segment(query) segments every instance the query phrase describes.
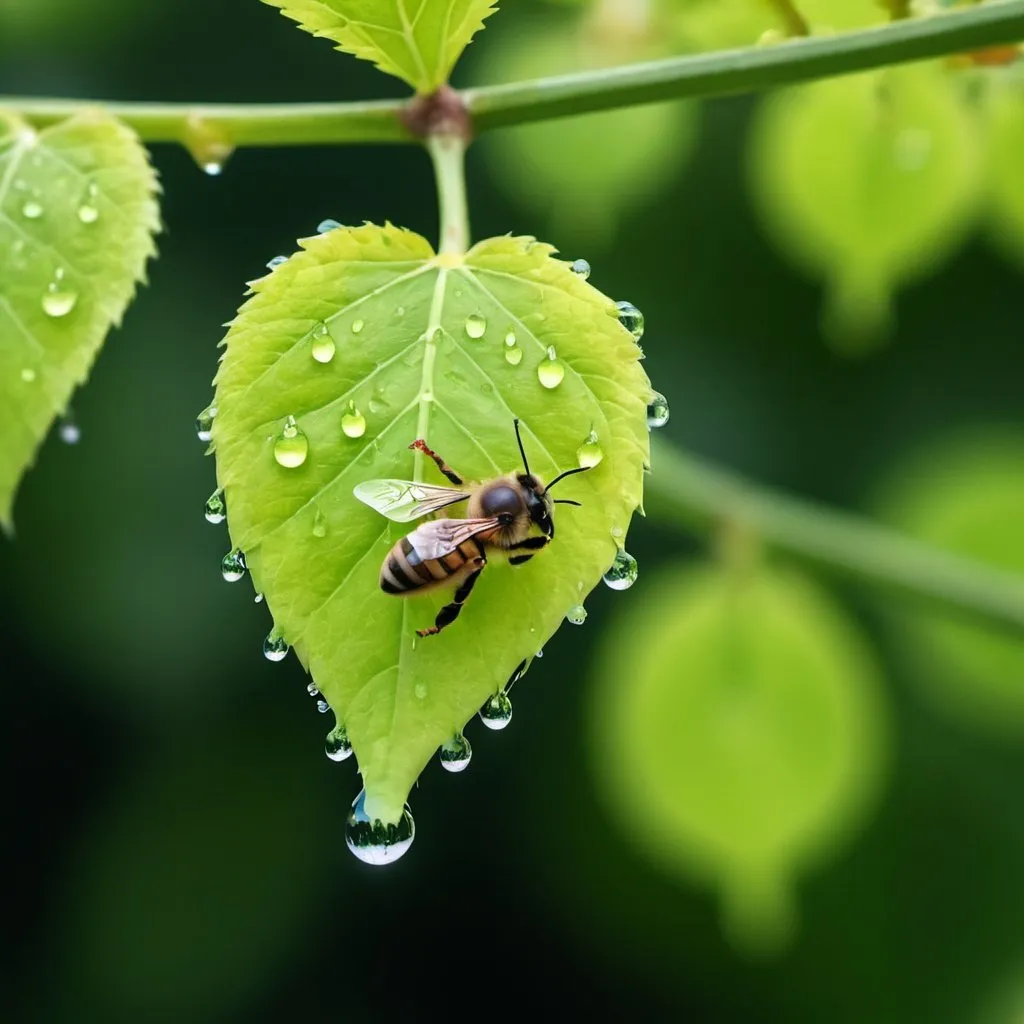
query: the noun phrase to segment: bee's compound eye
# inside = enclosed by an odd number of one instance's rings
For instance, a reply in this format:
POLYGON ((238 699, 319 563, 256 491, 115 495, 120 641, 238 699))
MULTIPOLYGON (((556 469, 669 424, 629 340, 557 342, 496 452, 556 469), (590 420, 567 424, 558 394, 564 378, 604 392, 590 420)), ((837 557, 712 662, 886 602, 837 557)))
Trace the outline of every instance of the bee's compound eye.
POLYGON ((489 490, 483 494, 481 501, 482 510, 485 516, 517 515, 522 509, 523 504, 520 494, 513 488, 509 486, 499 486, 489 490))

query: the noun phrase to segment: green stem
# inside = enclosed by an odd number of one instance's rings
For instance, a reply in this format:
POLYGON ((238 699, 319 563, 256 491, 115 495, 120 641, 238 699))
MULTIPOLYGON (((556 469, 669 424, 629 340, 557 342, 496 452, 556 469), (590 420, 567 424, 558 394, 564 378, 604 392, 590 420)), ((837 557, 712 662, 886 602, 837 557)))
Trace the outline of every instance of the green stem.
POLYGON ((942 15, 903 21, 855 32, 792 40, 780 45, 688 56, 468 91, 466 97, 476 132, 514 124, 683 97, 698 98, 750 92, 899 63, 931 58, 1024 39, 1024 0, 1007 0, 942 15))
MULTIPOLYGON (((926 18, 909 19, 870 29, 824 37, 801 38, 773 47, 751 48, 675 58, 471 90, 462 94, 472 115, 475 132, 550 118, 686 97, 695 98, 751 92, 837 75, 1010 43, 1024 39, 1024 0, 1004 0, 926 18)), ((409 102, 383 102, 256 105, 121 103, 101 104, 110 112, 136 129, 145 141, 185 141, 188 120, 202 122, 237 146, 369 142, 409 142, 417 139, 403 118, 409 111, 409 102)), ((0 108, 19 113, 41 126, 98 105, 96 101, 0 97, 0 108)))
POLYGON ((730 521, 752 529, 768 544, 814 564, 869 583, 921 597, 962 612, 970 612, 1013 629, 1024 630, 1024 578, 937 549, 892 530, 857 517, 771 490, 717 467, 654 438, 652 463, 655 471, 648 479, 646 506, 652 517, 697 528, 702 532, 730 521))
POLYGON ((200 124, 213 135, 224 137, 235 147, 351 143, 406 142, 418 141, 400 117, 408 105, 403 101, 378 101, 351 103, 233 104, 188 104, 28 98, 0 95, 0 110, 9 110, 21 115, 41 128, 77 114, 99 107, 128 124, 147 142, 175 142, 187 144, 196 124, 200 124))
POLYGON ((470 241, 468 211, 465 184, 464 159, 466 140, 458 134, 440 134, 428 136, 426 146, 433 163, 437 183, 440 227, 438 253, 443 254, 462 255, 468 250, 470 241))

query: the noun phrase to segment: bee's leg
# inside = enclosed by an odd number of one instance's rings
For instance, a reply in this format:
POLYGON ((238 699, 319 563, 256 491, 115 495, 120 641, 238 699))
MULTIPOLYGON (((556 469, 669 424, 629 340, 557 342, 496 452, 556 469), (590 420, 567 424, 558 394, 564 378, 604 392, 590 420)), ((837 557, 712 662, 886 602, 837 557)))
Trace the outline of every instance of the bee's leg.
POLYGON ((423 630, 416 630, 419 636, 424 637, 436 634, 456 620, 460 613, 486 563, 486 559, 481 557, 474 560, 473 564, 478 567, 468 575, 455 592, 453 601, 439 610, 433 626, 423 630))
POLYGON ((531 559, 535 551, 544 547, 549 543, 551 538, 547 536, 538 536, 534 537, 529 537, 522 541, 510 547, 508 551, 526 551, 529 553, 518 555, 511 555, 508 560, 510 565, 515 566, 523 564, 531 559))
POLYGON ((427 446, 426 442, 422 439, 418 439, 409 445, 409 449, 418 450, 433 460, 443 475, 452 483, 460 486, 464 484, 464 481, 440 456, 427 446))

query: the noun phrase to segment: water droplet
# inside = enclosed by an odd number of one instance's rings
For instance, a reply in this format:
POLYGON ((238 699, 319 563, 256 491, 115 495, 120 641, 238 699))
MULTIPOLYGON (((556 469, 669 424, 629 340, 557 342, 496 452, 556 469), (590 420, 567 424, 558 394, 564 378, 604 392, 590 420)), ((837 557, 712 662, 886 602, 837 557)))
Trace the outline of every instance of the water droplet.
POLYGON ((285 468, 297 468, 305 462, 308 452, 308 440, 297 424, 294 416, 288 416, 280 434, 274 442, 274 457, 278 464, 285 468))
POLYGON ((81 431, 70 408, 62 418, 59 427, 59 435, 62 442, 66 444, 73 445, 78 443, 81 437, 81 431))
POLYGON ((205 518, 209 523, 218 524, 223 522, 226 518, 226 504, 224 499, 222 490, 218 489, 209 497, 205 505, 205 518))
POLYGON ((43 206, 37 200, 31 199, 25 202, 22 206, 21 211, 24 217, 31 220, 40 218, 44 212, 43 206))
POLYGON ((307 694, 311 697, 315 697, 319 696, 320 692, 319 688, 315 681, 310 681, 307 685, 307 694))
POLYGON ((468 337, 472 339, 479 339, 484 336, 486 329, 486 319, 481 315, 477 313, 469 315, 465 322, 465 331, 468 337))
POLYGON ((400 318, 404 316, 406 311, 404 306, 399 305, 395 310, 396 316, 400 318))
POLYGON ((223 557, 221 564, 221 573, 224 580, 228 582, 234 582, 240 580, 245 574, 247 568, 244 554, 240 549, 236 547, 223 557))
POLYGON ((666 397, 658 392, 654 392, 650 403, 647 408, 647 420, 649 428, 659 428, 664 426, 668 422, 670 414, 669 406, 666 397))
POLYGON ((220 175, 226 162, 233 151, 233 147, 223 129, 200 116, 192 115, 186 121, 183 142, 198 166, 208 175, 215 176, 220 175))
POLYGON ((591 267, 588 261, 582 258, 576 260, 571 264, 570 269, 584 280, 589 278, 591 271, 591 267))
POLYGON ((334 340, 326 323, 321 321, 313 331, 312 356, 318 362, 324 364, 328 363, 334 358, 336 347, 334 340))
POLYGON ((586 621, 587 615, 585 607, 581 604, 573 607, 566 613, 566 620, 572 624, 577 625, 581 625, 586 621))
POLYGON ((273 270, 277 267, 282 265, 288 261, 289 257, 284 255, 278 255, 269 260, 266 265, 268 269, 273 270))
POLYGON ((624 532, 621 526, 616 525, 611 528, 610 532, 612 537, 618 539, 623 536, 624 532))
POLYGON ((207 443, 211 441, 213 423, 217 412, 217 406, 210 405, 199 414, 196 420, 196 428, 197 436, 200 442, 207 443))
POLYGON ((327 735, 325 742, 325 753, 331 760, 339 762, 345 760, 352 755, 353 749, 346 730, 339 722, 327 735))
POLYGON ((319 699, 317 702, 317 711, 322 714, 326 713, 331 709, 327 701, 323 699, 319 699))
POLYGON ((418 700, 424 700, 428 694, 428 688, 425 682, 417 682, 414 687, 414 694, 418 700))
POLYGON ((604 583, 613 590, 620 591, 628 589, 635 583, 638 575, 638 565, 635 558, 623 549, 618 549, 612 565, 603 577, 604 583))
POLYGON ((461 772, 469 766, 472 755, 471 745, 464 735, 459 733, 440 747, 439 755, 441 764, 447 771, 455 773, 461 772))
POLYGON ((78 293, 64 283, 64 272, 62 268, 58 268, 41 301, 43 311, 51 318, 60 318, 70 313, 74 308, 78 299, 78 293))
POLYGON ((326 536, 327 532, 327 526, 326 519, 321 509, 317 507, 312 528, 313 535, 318 538, 322 538, 326 536))
POLYGON ((317 232, 321 234, 340 228, 342 225, 337 221, 329 218, 320 222, 317 228, 317 232))
POLYGON ((541 649, 536 652, 535 658, 543 658, 544 654, 543 649, 541 649))
POLYGON ((88 225, 93 224, 99 219, 100 213, 97 203, 98 189, 95 182, 90 182, 87 187, 85 194, 78 208, 77 215, 81 223, 88 225))
POLYGON ((201 165, 203 171, 209 176, 219 176, 223 170, 223 163, 213 160, 208 160, 201 165))
POLYGON ((540 363, 537 368, 537 375, 540 382, 546 389, 553 389, 561 383, 564 377, 564 366, 557 357, 555 348, 552 346, 547 349, 547 358, 540 363))
POLYGON ((621 301, 616 303, 619 321, 629 332, 636 341, 640 340, 644 332, 644 318, 639 309, 629 302, 621 301))
POLYGON ((409 806, 405 806, 402 817, 397 824, 387 824, 379 820, 371 821, 365 810, 365 790, 354 801, 346 823, 345 835, 347 847, 357 858, 365 863, 376 866, 392 863, 402 857, 412 844, 415 834, 415 825, 409 806))
POLYGON ((504 345, 509 348, 515 347, 517 343, 517 339, 515 333, 512 329, 509 329, 504 338, 504 345))
POLYGON ((576 452, 579 468, 593 468, 600 464, 603 459, 603 450, 600 446, 598 436, 595 431, 591 430, 586 440, 578 448, 576 452))
POLYGON ((26 383, 33 383, 37 378, 37 374, 34 368, 26 367, 21 370, 20 375, 22 381, 26 383))
POLYGON ((365 433, 366 423, 364 416, 355 406, 354 401, 350 401, 348 410, 343 416, 341 421, 342 431, 347 437, 355 439, 361 437, 365 433))
POLYGON ((516 366, 520 364, 523 357, 523 350, 517 346, 504 349, 504 355, 507 362, 511 365, 516 366))
POLYGON ((263 643, 263 653, 267 660, 274 662, 280 662, 285 658, 289 650, 289 646, 275 626, 267 636, 263 643))
POLYGON ((483 704, 478 713, 481 720, 489 729, 496 730, 504 729, 510 722, 512 715, 512 705, 507 693, 503 691, 493 695, 483 704))
POLYGON ((357 319, 352 322, 351 326, 351 330, 353 334, 359 334, 363 330, 364 324, 363 320, 357 319))
POLYGON ((261 593, 256 593, 254 597, 254 603, 260 604, 264 599, 264 595, 261 593))

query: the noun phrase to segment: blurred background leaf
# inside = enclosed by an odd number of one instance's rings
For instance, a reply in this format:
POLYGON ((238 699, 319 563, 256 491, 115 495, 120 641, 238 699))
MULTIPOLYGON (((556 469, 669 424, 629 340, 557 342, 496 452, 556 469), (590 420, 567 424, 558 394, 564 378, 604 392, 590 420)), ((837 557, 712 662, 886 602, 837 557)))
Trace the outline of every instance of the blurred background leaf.
MULTIPOLYGON (((608 248, 638 208, 652 206, 679 175, 691 151, 696 129, 696 107, 687 103, 667 103, 516 127, 484 137, 479 144, 497 183, 520 205, 527 216, 550 212, 553 231, 574 231, 590 253, 608 248)), ((502 32, 486 34, 468 57, 475 82, 493 83, 610 66, 668 55, 663 24, 653 5, 616 2, 596 3, 577 12, 551 11, 536 25, 503 11, 502 32)))
MULTIPOLYGON (((1024 509, 1024 431, 1009 428, 980 430, 939 439, 894 469, 881 503, 883 515, 908 532, 939 547, 1009 570, 1024 572, 1024 535, 1021 530, 1021 516, 1024 509)), ((928 695, 948 711, 995 732, 1017 737, 1024 731, 1024 645, 1019 637, 985 624, 959 620, 934 612, 905 613, 893 608, 893 627, 916 668, 915 675, 928 695)))
POLYGON ((869 648, 842 612, 803 579, 763 567, 693 569, 681 564, 666 568, 640 601, 620 615, 597 655, 601 668, 594 695, 593 746, 598 785, 631 843, 666 868, 711 885, 720 893, 724 925, 732 942, 746 950, 777 951, 790 942, 796 923, 793 881, 862 819, 879 786, 885 727, 879 673, 869 648))

